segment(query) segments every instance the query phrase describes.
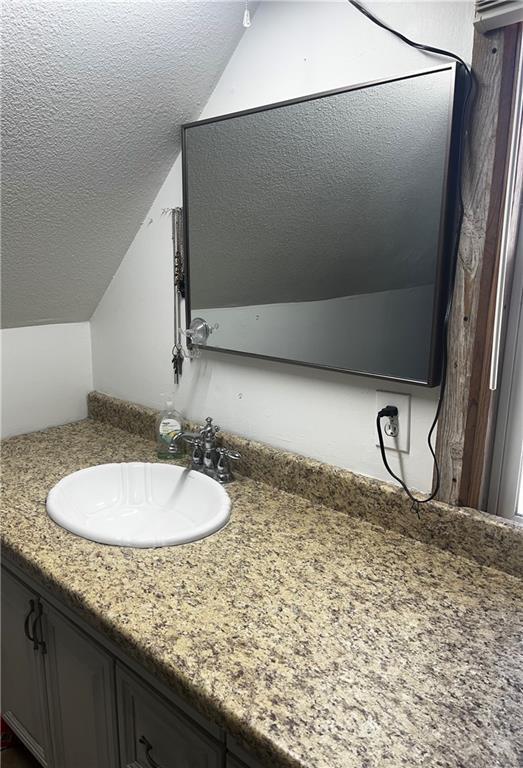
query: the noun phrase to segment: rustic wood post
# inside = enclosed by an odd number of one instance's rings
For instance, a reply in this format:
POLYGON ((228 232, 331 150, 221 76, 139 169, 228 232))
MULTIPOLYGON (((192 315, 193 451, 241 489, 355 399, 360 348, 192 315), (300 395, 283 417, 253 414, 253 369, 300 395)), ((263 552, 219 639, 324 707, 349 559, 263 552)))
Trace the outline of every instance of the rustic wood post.
POLYGON ((485 35, 474 32, 472 63, 477 88, 464 155, 463 182, 464 218, 458 257, 454 295, 449 332, 449 360, 446 392, 438 427, 436 451, 441 471, 441 482, 438 499, 453 504, 479 506, 491 403, 485 377, 490 358, 489 322, 493 282, 497 274, 497 262, 501 217, 501 205, 504 188, 517 36, 516 26, 485 35))

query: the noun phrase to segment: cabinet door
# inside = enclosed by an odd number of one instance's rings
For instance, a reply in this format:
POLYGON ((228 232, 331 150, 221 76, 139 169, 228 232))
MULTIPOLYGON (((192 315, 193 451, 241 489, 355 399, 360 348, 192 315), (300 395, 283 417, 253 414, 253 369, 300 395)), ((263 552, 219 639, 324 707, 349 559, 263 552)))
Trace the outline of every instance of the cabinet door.
POLYGON ((44 636, 46 643, 46 662, 49 709, 54 756, 54 768, 115 768, 117 760, 116 712, 114 690, 114 663, 111 657, 91 639, 59 613, 46 604, 44 612, 44 636))
POLYGON ((151 690, 126 669, 117 666, 118 719, 119 723, 121 768, 222 768, 224 757, 224 746, 203 731, 168 702, 151 690))
POLYGON ((245 764, 238 759, 234 756, 230 754, 227 754, 226 764, 226 768, 246 768, 245 764))
POLYGON ((40 609, 38 598, 5 570, 2 569, 1 599, 2 629, 2 713, 4 718, 41 764, 45 766, 51 762, 49 758, 48 739, 49 734, 45 693, 45 677, 41 649, 31 639, 37 613, 40 609))

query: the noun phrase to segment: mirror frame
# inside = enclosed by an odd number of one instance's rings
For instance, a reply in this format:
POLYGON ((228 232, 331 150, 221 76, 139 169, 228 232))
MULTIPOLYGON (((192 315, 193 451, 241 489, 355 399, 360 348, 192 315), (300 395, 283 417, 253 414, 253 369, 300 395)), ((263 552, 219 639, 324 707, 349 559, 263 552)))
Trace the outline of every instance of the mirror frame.
POLYGON ((443 71, 451 73, 452 78, 448 117, 449 129, 447 139, 436 267, 428 373, 426 381, 378 374, 346 368, 325 365, 237 350, 205 344, 200 349, 268 360, 311 368, 333 371, 383 380, 414 384, 430 388, 438 386, 441 382, 444 338, 443 338, 444 317, 449 303, 449 294, 452 287, 456 256, 456 242, 459 238, 457 204, 459 200, 459 172, 463 110, 462 105, 464 86, 464 71, 462 66, 453 62, 420 70, 404 75, 370 81, 308 95, 182 124, 182 173, 184 245, 183 262, 184 262, 186 327, 190 328, 191 314, 188 170, 187 166, 186 133, 189 128, 214 123, 332 96, 390 83, 411 79, 443 71))

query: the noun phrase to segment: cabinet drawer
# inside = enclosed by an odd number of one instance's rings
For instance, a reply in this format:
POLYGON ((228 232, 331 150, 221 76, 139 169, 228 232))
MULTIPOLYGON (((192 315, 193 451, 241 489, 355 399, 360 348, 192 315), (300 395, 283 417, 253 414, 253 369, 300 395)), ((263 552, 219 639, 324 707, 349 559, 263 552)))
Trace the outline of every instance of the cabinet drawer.
POLYGON ((224 745, 218 743, 167 701, 148 688, 145 684, 125 668, 118 664, 116 674, 121 768, 221 768, 224 756, 224 745))

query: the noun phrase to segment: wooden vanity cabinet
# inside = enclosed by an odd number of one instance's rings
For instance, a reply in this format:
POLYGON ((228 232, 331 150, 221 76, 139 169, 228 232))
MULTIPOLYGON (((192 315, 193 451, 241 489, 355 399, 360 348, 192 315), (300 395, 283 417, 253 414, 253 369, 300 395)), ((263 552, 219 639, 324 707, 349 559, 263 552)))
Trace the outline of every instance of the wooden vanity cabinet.
POLYGON ((44 660, 38 640, 35 636, 43 607, 39 597, 2 568, 1 593, 2 649, 1 655, 2 691, 2 715, 8 724, 42 765, 51 767, 47 699, 45 694, 46 686, 44 660))
POLYGON ((232 739, 228 739, 227 745, 228 749, 226 756, 225 768, 265 768, 265 766, 255 759, 232 739))
POLYGON ((122 654, 117 646, 87 624, 31 578, 24 576, 14 564, 8 569, 2 565, 2 715, 44 768, 225 768, 263 768, 228 738, 222 729, 205 719, 167 687, 122 654))
POLYGON ((116 710, 114 690, 114 659, 71 622, 46 603, 44 608, 43 627, 43 637, 46 644, 45 656, 50 727, 54 758, 53 768, 92 768, 96 766, 114 768, 118 765, 116 710))
POLYGON ((42 765, 48 768, 89 768, 97 767, 116 768, 118 764, 116 717, 114 690, 114 661, 110 656, 72 623, 2 567, 2 713, 8 723, 42 765))
POLYGON ((247 768, 246 764, 241 761, 236 757, 228 752, 226 760, 226 768, 247 768))

